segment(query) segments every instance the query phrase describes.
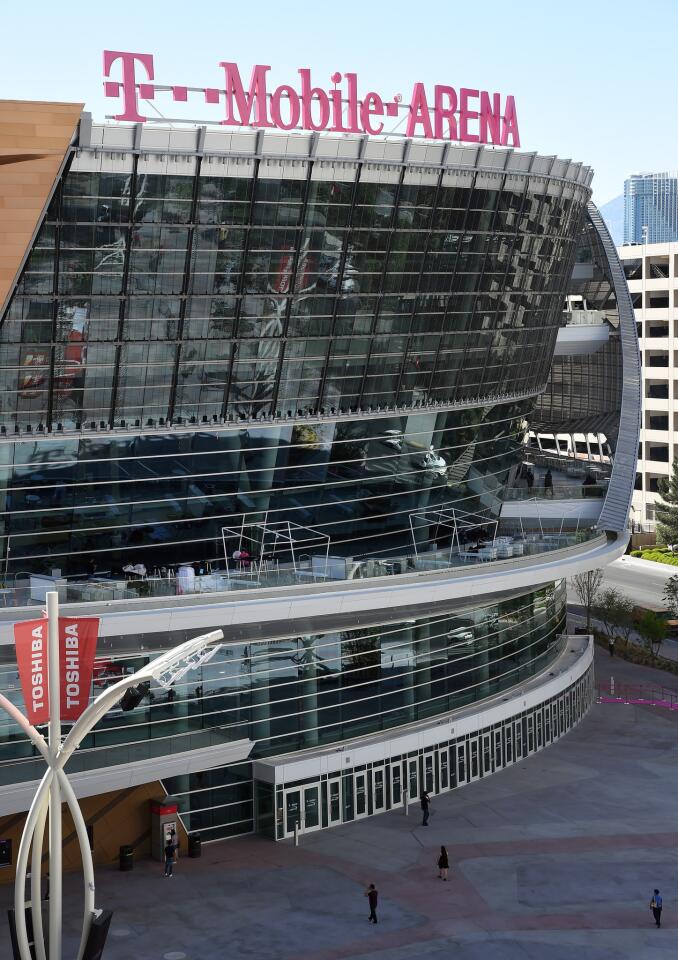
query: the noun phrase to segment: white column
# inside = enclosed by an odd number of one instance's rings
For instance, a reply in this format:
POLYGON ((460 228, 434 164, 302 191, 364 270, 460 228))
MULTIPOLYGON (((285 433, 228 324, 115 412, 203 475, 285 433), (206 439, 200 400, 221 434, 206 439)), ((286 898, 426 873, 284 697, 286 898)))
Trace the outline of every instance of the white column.
MULTIPOLYGON (((62 847, 61 790, 58 777, 54 776, 50 785, 49 832, 49 960, 61 960, 62 914, 62 847)), ((49 743, 52 765, 55 761, 61 740, 60 699, 59 631, 58 626, 59 606, 57 592, 48 592, 47 597, 48 629, 48 663, 50 719, 49 724, 49 743)))

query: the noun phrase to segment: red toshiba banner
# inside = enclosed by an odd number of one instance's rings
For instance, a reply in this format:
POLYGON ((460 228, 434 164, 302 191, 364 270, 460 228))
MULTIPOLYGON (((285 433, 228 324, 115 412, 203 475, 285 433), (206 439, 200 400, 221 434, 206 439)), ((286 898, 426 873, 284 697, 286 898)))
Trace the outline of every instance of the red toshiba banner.
MULTIPOLYGON (((63 721, 76 721, 88 705, 92 681, 99 622, 99 618, 79 618, 59 617, 60 698, 60 714, 63 721)), ((14 624, 15 645, 18 667, 28 720, 35 726, 49 721, 48 654, 48 619, 44 619, 14 624)))
POLYGON ((61 720, 76 721, 88 705, 92 681, 99 622, 98 618, 79 618, 59 617, 59 624, 61 703, 61 720))
POLYGON ((47 648, 48 619, 41 619, 14 624, 14 631, 16 654, 21 684, 29 722, 34 725, 45 723, 49 720, 48 674, 47 648))

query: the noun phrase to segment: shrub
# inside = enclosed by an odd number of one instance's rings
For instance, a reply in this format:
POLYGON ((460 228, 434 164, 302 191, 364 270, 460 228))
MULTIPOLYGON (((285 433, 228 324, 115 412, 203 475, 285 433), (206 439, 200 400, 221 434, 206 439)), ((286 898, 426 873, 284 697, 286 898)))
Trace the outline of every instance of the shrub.
MULTIPOLYGON (((678 566, 678 556, 655 549, 648 550, 644 550, 639 552, 642 559, 670 565, 678 566)), ((638 552, 633 552, 634 556, 638 555, 638 552)))

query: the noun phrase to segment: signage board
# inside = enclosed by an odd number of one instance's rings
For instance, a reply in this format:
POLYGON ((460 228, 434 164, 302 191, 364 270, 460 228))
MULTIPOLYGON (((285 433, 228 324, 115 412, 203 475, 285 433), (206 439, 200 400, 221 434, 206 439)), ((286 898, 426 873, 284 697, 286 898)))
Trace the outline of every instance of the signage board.
POLYGON ((329 77, 330 87, 315 85, 309 68, 298 68, 298 82, 274 86, 269 79, 270 65, 257 64, 253 67, 248 85, 244 83, 238 64, 231 61, 220 61, 221 85, 203 88, 181 84, 155 84, 155 65, 153 54, 106 50, 103 54, 104 92, 106 97, 122 99, 122 109, 113 119, 142 123, 150 118, 141 112, 140 101, 155 101, 157 94, 168 94, 175 103, 187 103, 189 98, 201 97, 203 103, 221 108, 221 125, 376 135, 383 133, 389 118, 396 119, 405 114, 404 136, 519 147, 520 140, 514 96, 465 87, 435 84, 431 90, 422 82, 415 82, 407 100, 399 93, 386 97, 373 90, 361 92, 357 74, 336 72, 329 77))
MULTIPOLYGON (((60 715, 62 720, 76 721, 88 705, 93 673, 99 622, 98 618, 59 617, 60 700, 60 715)), ((48 618, 37 619, 14 624, 15 648, 20 679, 28 720, 33 725, 48 723, 50 715, 50 695, 48 677, 48 618)))

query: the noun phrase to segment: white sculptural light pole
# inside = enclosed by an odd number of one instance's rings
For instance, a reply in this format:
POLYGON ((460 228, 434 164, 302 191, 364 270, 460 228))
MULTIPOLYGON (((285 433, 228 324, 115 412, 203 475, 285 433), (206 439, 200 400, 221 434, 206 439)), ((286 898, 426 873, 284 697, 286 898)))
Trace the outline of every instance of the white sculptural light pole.
POLYGON ((25 913, 25 889, 31 844, 31 903, 36 960, 62 960, 62 851, 61 806, 64 800, 71 813, 81 851, 85 892, 82 931, 77 960, 82 960, 95 910, 95 891, 93 861, 85 822, 74 792, 64 771, 67 761, 93 727, 124 695, 128 689, 153 680, 168 687, 186 673, 211 659, 220 647, 215 642, 223 638, 223 631, 217 630, 194 638, 159 656, 138 671, 107 688, 90 703, 61 743, 59 644, 58 621, 58 594, 51 592, 47 594, 48 634, 48 668, 50 713, 48 742, 8 698, 0 693, 0 704, 27 736, 45 760, 47 767, 29 810, 19 846, 16 871, 14 904, 17 941, 21 960, 31 960, 25 913), (46 953, 41 912, 41 869, 43 838, 49 810, 49 957, 46 953))

